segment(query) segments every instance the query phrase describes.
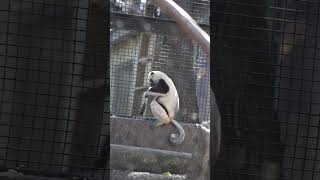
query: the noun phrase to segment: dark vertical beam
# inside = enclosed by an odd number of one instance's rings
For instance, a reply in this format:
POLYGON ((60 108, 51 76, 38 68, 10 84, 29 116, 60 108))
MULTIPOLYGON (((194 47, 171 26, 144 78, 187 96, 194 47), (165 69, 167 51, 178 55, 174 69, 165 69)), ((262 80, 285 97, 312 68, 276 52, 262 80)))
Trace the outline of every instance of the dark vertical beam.
POLYGON ((102 152, 109 151, 106 149, 109 137, 101 137, 101 130, 105 124, 103 122, 104 104, 105 97, 108 91, 109 85, 105 81, 107 74, 108 59, 106 52, 108 47, 106 42, 108 32, 105 28, 106 8, 106 2, 102 0, 100 1, 91 1, 90 3, 87 26, 87 45, 83 62, 82 82, 85 84, 85 89, 79 95, 80 99, 79 110, 77 113, 77 122, 73 131, 72 146, 71 151, 72 155, 80 155, 78 156, 72 156, 70 162, 71 166, 76 167, 82 166, 91 167, 104 167, 105 163, 100 161, 106 161, 108 157, 99 157, 101 154, 108 155, 102 152), (101 138, 105 139, 103 144, 101 142, 101 138), (95 156, 98 158, 91 158, 95 156))

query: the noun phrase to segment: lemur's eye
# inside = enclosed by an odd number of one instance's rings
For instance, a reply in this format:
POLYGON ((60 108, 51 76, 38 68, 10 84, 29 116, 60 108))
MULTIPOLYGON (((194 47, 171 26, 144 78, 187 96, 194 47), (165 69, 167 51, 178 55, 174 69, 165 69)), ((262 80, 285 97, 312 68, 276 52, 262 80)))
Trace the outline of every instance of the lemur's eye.
POLYGON ((152 72, 149 74, 154 75, 154 72, 152 72))

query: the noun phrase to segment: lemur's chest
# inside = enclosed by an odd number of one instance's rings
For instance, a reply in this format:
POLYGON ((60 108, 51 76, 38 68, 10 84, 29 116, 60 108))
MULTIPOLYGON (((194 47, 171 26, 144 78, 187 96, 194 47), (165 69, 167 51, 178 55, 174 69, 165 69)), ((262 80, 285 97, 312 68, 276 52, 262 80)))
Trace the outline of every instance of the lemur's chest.
POLYGON ((160 103, 168 108, 174 108, 177 104, 177 98, 175 97, 171 94, 163 97, 156 97, 155 100, 159 103, 160 103))

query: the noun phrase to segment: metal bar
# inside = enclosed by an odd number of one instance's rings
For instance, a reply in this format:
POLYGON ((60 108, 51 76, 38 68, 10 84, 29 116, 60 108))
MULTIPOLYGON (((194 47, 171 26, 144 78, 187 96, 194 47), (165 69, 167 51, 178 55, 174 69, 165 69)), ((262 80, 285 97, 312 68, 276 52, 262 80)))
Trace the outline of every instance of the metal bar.
MULTIPOLYGON (((114 29, 119 28, 129 30, 134 30, 138 32, 150 32, 162 34, 175 35, 181 35, 181 31, 177 26, 177 25, 173 20, 167 19, 154 18, 141 16, 124 14, 122 13, 116 13, 112 12, 110 16, 111 16, 111 20, 110 27, 111 29, 116 28, 114 29)), ((208 33, 209 33, 210 29, 210 26, 206 24, 199 24, 200 27, 208 33)))
POLYGON ((191 16, 172 0, 153 0, 153 1, 156 5, 160 7, 161 11, 162 11, 168 16, 177 22, 178 26, 186 33, 188 34, 190 38, 197 42, 206 52, 209 58, 210 56, 210 36, 202 29, 199 26, 196 22, 191 16))

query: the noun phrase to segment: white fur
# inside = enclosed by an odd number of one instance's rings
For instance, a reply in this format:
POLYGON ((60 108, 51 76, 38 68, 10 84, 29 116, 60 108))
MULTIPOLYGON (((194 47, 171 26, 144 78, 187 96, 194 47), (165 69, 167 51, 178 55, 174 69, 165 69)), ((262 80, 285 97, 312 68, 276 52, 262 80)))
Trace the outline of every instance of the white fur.
POLYGON ((153 92, 148 91, 146 91, 145 96, 153 96, 154 98, 150 105, 151 110, 153 114, 157 119, 159 123, 155 126, 159 126, 163 124, 168 124, 171 122, 178 128, 180 136, 177 134, 171 134, 170 139, 170 141, 174 144, 181 144, 184 139, 185 134, 183 128, 174 120, 175 116, 179 109, 179 97, 175 86, 172 80, 164 73, 160 71, 151 71, 148 76, 148 80, 152 79, 156 85, 158 83, 160 79, 163 79, 168 86, 169 87, 169 91, 165 94, 153 92), (157 102, 157 98, 160 103, 164 106, 165 106, 168 112, 168 115, 167 113, 163 107, 157 102))

